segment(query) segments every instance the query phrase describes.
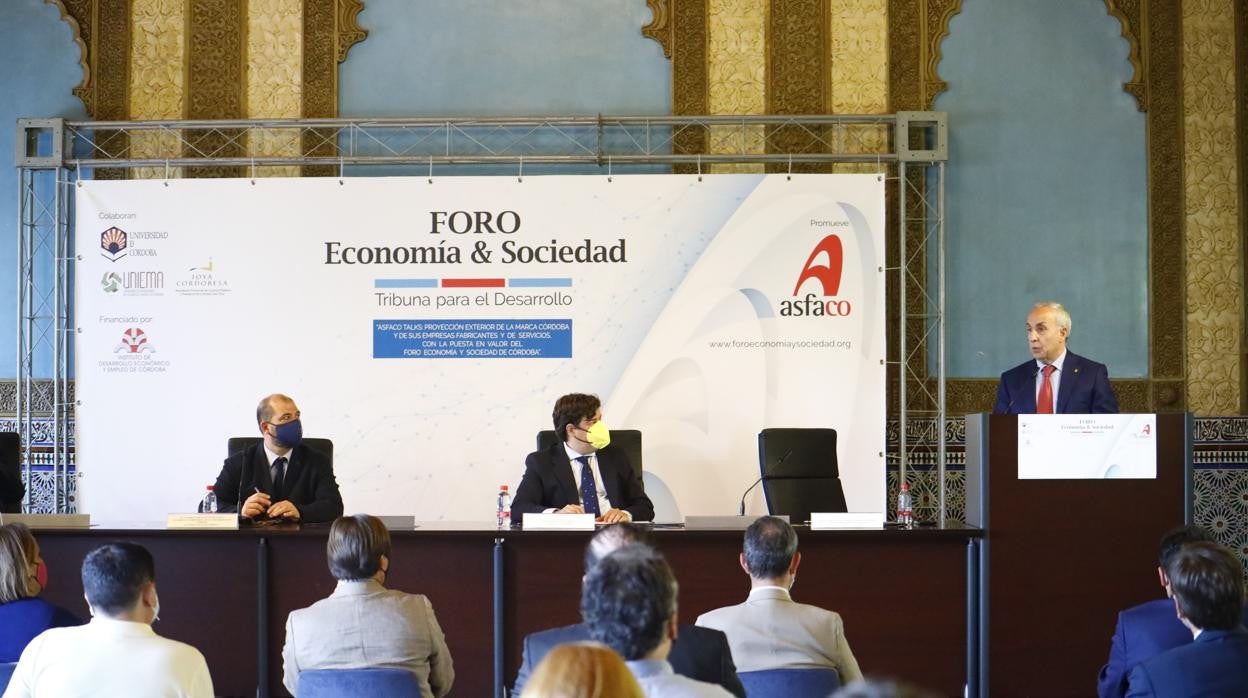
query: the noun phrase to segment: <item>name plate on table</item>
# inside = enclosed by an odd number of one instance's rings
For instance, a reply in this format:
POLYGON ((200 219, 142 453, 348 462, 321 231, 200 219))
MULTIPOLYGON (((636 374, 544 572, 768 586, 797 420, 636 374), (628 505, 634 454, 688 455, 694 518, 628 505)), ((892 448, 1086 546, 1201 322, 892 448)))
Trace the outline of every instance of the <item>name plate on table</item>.
POLYGON ((1059 414, 1055 415, 1018 415, 1018 479, 1155 479, 1157 475, 1156 448, 1156 414, 1059 414))
POLYGON ((522 517, 522 530, 537 530, 560 531, 566 530, 579 531, 593 531, 595 527, 595 520, 592 514, 525 513, 522 517))
POLYGON ((193 513, 185 514, 168 514, 166 528, 173 530, 239 530, 239 519, 237 514, 233 513, 205 514, 193 513))
MULTIPOLYGON (((712 516, 685 516, 685 529, 738 530, 743 531, 762 515, 712 516)), ((776 515, 788 523, 789 515, 776 515)))
POLYGON ((856 530, 883 529, 886 516, 881 512, 847 513, 841 512, 811 512, 811 530, 856 530))
POLYGON ((90 524, 90 514, 12 514, 0 514, 0 525, 12 523, 23 523, 33 530, 48 529, 69 529, 88 528, 90 524))

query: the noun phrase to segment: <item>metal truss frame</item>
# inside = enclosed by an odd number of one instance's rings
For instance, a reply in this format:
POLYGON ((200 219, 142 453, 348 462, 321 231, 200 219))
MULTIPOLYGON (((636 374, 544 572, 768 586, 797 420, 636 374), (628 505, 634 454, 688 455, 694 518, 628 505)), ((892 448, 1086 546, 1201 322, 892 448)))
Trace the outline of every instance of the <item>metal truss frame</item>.
MULTIPOLYGON (((632 116, 476 118, 397 118, 118 122, 19 119, 16 160, 19 176, 17 417, 23 445, 21 462, 29 484, 35 463, 51 462, 56 491, 54 512, 72 511, 70 447, 74 405, 71 376, 74 331, 71 286, 73 277, 72 186, 82 178, 298 175, 365 176, 384 166, 386 174, 444 176, 485 171, 524 174, 526 165, 548 172, 680 171, 700 174, 742 170, 777 172, 879 171, 896 184, 897 264, 886 269, 896 282, 897 366, 899 482, 905 482, 909 464, 934 460, 940 481, 937 521, 945 519, 945 456, 944 175, 948 152, 944 112, 902 112, 882 115, 632 116), (51 371, 42 369, 50 354, 51 371), (51 396, 38 391, 49 384, 51 396)), ((29 486, 25 509, 34 509, 29 486)))

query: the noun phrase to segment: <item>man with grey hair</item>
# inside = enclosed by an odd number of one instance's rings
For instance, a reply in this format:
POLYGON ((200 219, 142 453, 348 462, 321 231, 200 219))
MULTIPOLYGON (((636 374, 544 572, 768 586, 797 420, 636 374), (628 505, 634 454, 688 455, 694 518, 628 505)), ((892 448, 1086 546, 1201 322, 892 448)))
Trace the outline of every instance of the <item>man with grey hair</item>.
POLYGON ((1058 302, 1041 302, 1034 306, 1027 317, 1026 328, 1032 359, 1003 373, 998 388, 993 414, 1070 414, 1115 413, 1119 411, 1116 397, 1110 385, 1106 366, 1068 351, 1067 344, 1071 330, 1071 318, 1066 309, 1058 302))
POLYGON ((785 520, 765 515, 756 521, 745 531, 743 552, 739 556, 740 566, 751 578, 751 591, 745 603, 713 610, 700 616, 696 625, 722 630, 726 633, 739 673, 784 668, 803 669, 830 668, 837 671, 842 684, 861 679, 862 674, 849 646, 839 614, 813 606, 794 602, 790 593, 801 560, 796 532, 785 520))
POLYGON ((678 631, 677 583, 666 560, 646 544, 634 544, 612 552, 586 574, 582 589, 581 612, 593 640, 603 643, 621 655, 640 684, 647 698, 731 698, 732 694, 719 685, 695 680, 676 673, 667 659, 678 631))
MULTIPOLYGON (((727 639, 723 632, 681 623, 677 629, 677 636, 672 642, 667 661, 677 674, 703 682, 717 684, 739 698, 745 698, 745 690, 738 677, 727 639)), ((591 640, 589 627, 584 622, 532 633, 524 638, 521 664, 511 695, 520 695, 537 665, 550 650, 561 644, 591 640)), ((585 548, 584 567, 587 575, 605 558, 616 551, 634 545, 649 545, 649 535, 646 529, 633 523, 619 523, 599 528, 585 548)))

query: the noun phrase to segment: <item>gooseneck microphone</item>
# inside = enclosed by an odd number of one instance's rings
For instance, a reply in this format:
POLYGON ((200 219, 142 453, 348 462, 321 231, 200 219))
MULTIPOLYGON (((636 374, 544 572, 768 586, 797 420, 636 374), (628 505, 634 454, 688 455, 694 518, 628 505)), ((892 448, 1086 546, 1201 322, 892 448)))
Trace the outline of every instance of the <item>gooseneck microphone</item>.
MULTIPOLYGON (((760 475, 745 491, 741 498, 739 506, 738 516, 745 516, 745 500, 748 495, 761 481, 765 475, 760 475)), ((790 447, 778 461, 771 467, 777 468, 785 462, 793 452, 793 447, 790 447)))

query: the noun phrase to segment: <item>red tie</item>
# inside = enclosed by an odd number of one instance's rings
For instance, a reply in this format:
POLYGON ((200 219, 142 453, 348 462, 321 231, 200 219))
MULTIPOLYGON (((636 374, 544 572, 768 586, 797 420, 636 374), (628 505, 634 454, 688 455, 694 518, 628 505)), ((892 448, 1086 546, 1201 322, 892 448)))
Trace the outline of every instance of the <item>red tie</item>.
POLYGON ((1036 414, 1053 414, 1053 396, 1051 379, 1051 375, 1057 368, 1052 365, 1047 365, 1042 368, 1043 380, 1037 400, 1036 414))

